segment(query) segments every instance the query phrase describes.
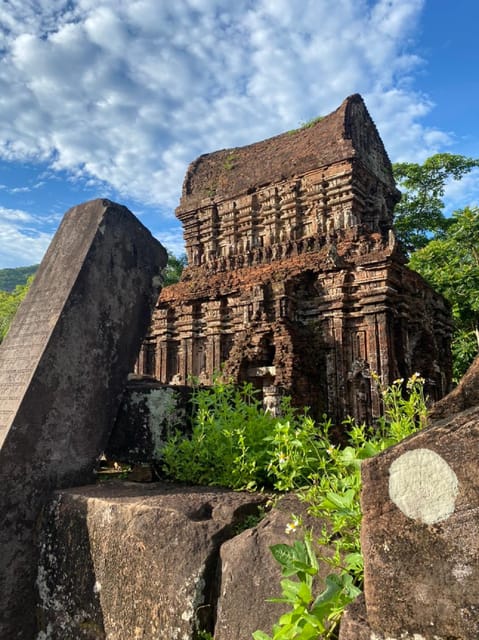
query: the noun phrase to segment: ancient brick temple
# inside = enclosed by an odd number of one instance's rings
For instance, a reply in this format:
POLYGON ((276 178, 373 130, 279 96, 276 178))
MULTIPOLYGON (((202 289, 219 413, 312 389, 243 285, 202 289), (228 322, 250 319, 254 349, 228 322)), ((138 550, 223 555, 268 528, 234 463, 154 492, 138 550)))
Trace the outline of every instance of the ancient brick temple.
POLYGON ((192 375, 207 385, 220 367, 236 381, 251 381, 262 390, 265 405, 273 408, 283 392, 292 395, 295 404, 310 406, 314 416, 326 412, 338 421, 349 413, 363 420, 381 413, 380 401, 369 372, 376 371, 385 383, 418 371, 428 380, 428 393, 439 399, 450 387, 450 315, 444 300, 417 274, 408 269, 393 230, 393 209, 399 198, 386 150, 360 95, 352 95, 338 109, 312 125, 255 144, 199 156, 188 168, 176 214, 183 224, 188 264, 179 283, 162 290, 138 364, 139 372, 169 384, 186 384, 192 375))

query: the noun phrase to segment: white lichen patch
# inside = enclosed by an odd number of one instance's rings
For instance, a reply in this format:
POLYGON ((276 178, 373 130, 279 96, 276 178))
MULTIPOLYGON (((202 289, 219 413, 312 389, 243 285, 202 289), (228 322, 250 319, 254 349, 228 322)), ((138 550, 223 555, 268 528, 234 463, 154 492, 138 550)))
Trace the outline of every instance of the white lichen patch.
POLYGON ((458 482, 456 474, 446 461, 434 451, 424 448, 420 448, 404 453, 391 464, 389 471, 389 495, 394 504, 409 518, 416 520, 425 524, 433 524, 444 520, 450 517, 454 511, 456 498, 458 493, 458 482))
POLYGON ((172 388, 161 388, 149 391, 149 393, 132 393, 130 399, 130 403, 132 407, 140 407, 144 405, 146 410, 145 415, 145 425, 151 435, 154 450, 156 454, 160 451, 163 446, 168 435, 174 432, 176 428, 184 423, 185 417, 185 409, 181 407, 178 396, 172 388))
POLYGON ((35 640, 51 640, 53 637, 53 630, 52 626, 49 622, 46 629, 47 630, 41 631, 39 632, 35 640))
POLYGON ((454 578, 459 582, 464 582, 470 577, 473 572, 473 570, 471 566, 464 564, 457 564, 452 571, 454 578))
POLYGON ((175 609, 172 613, 177 617, 179 613, 179 619, 186 624, 173 628, 170 633, 170 640, 190 640, 193 628, 198 627, 198 621, 196 615, 199 608, 203 605, 205 596, 204 593, 205 588, 204 571, 204 565, 201 565, 198 569, 187 578, 178 593, 178 602, 183 603, 184 609, 178 613, 175 609))

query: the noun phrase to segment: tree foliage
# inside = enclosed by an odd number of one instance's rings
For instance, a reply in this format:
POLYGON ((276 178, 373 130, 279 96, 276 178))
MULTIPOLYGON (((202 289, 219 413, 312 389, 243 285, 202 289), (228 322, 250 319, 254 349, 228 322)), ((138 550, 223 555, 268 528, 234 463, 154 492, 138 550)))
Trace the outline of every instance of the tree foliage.
POLYGON ((432 237, 443 237, 450 223, 444 214, 444 204, 443 200, 446 182, 450 179, 459 180, 474 168, 479 166, 479 160, 463 156, 446 153, 432 155, 423 164, 409 163, 397 163, 393 165, 394 176, 399 187, 403 192, 402 197, 395 210, 395 230, 405 249, 409 252, 425 247, 432 237))
POLYGON ((31 265, 33 266, 10 268, 0 269, 0 290, 4 291, 13 292, 17 285, 24 285, 29 277, 35 273, 39 265, 31 265))
POLYGON ((9 325, 15 314, 19 305, 25 296, 30 286, 34 276, 30 276, 25 284, 16 286, 13 292, 9 292, 0 290, 0 343, 2 342, 8 330, 9 325))
POLYGON ((457 381, 463 374, 478 352, 479 340, 479 276, 478 272, 479 222, 477 208, 466 207, 456 212, 450 217, 445 216, 443 199, 447 181, 461 179, 474 168, 479 166, 479 159, 445 153, 431 156, 423 164, 409 163, 397 163, 393 165, 394 176, 403 193, 395 211, 395 227, 397 235, 410 257, 410 267, 417 271, 452 304, 455 327, 452 344, 454 377, 457 381))
POLYGON ((461 377, 479 350, 479 208, 467 207, 453 213, 447 228, 442 235, 432 240, 423 248, 413 253, 410 260, 410 267, 418 272, 451 303, 456 327, 453 343, 454 367, 454 375, 456 379, 461 377))
POLYGON ((167 265, 163 274, 164 280, 163 286, 167 286, 178 282, 181 276, 183 270, 187 263, 187 258, 185 254, 177 257, 168 250, 168 260, 167 265))

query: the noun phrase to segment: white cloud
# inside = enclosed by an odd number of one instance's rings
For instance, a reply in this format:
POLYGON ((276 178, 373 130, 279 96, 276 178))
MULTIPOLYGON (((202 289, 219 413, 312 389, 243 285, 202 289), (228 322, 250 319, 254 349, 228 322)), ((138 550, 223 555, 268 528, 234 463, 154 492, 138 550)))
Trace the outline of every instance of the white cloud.
POLYGON ((0 220, 2 223, 6 221, 12 222, 23 223, 31 223, 34 221, 34 217, 29 213, 24 211, 11 209, 0 207, 0 220))
POLYGON ((0 207, 0 240, 1 262, 2 267, 14 267, 20 264, 32 264, 40 262, 52 238, 52 234, 41 230, 42 221, 37 219, 27 212, 0 207))
POLYGON ((236 0, 177 0, 171 2, 151 0, 14 0, 0 5, 0 93, 0 159, 46 161, 54 171, 67 170, 75 181, 83 177, 91 184, 106 184, 121 196, 158 207, 165 216, 177 205, 186 168, 197 155, 224 147, 246 144, 297 126, 301 122, 335 109, 347 95, 361 91, 393 160, 421 160, 451 142, 448 133, 425 127, 421 122, 434 106, 428 98, 412 89, 412 77, 422 63, 414 51, 413 40, 424 0, 236 0))
POLYGON ((459 181, 451 179, 446 183, 445 195, 444 199, 447 213, 451 213, 457 209, 461 209, 465 206, 479 207, 479 168, 475 168, 471 172, 467 174, 459 181))
POLYGON ((153 234, 160 242, 163 246, 176 256, 179 256, 185 253, 184 243, 183 238, 182 230, 179 228, 171 228, 167 229, 163 228, 160 233, 155 233, 153 234))
MULTIPOLYGON (((380 0, 372 4, 362 0, 305 0, 293 3, 288 0, 241 1, 237 2, 194 0, 166 3, 155 0, 78 0, 74 2, 16 2, 1 9, 0 20, 10 29, 3 35, 5 53, 0 66, 0 86, 5 100, 0 108, 0 153, 5 159, 50 158, 55 168, 87 173, 140 200, 172 207, 176 203, 186 165, 199 153, 226 146, 244 144, 294 126, 314 116, 332 110, 349 94, 360 90, 374 106, 373 114, 382 130, 382 118, 386 113, 391 130, 400 118, 412 129, 417 147, 423 149, 426 132, 417 119, 432 106, 424 98, 409 91, 394 92, 395 88, 419 62, 406 48, 423 4, 418 0, 380 0), (390 107, 383 104, 389 91, 390 107)), ((399 153, 402 145, 392 137, 387 144, 394 154, 399 153)))

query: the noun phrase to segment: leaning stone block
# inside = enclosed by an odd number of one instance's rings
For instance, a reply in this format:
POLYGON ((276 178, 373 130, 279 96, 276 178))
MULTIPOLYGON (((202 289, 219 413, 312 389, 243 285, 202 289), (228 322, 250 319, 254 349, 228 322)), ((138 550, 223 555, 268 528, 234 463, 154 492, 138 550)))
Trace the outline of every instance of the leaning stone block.
MULTIPOLYGON (((293 544, 294 540, 304 538, 304 531, 313 531, 313 537, 321 531, 322 521, 306 514, 306 504, 293 495, 287 495, 273 508, 257 526, 247 529, 234 538, 224 543, 221 548, 221 578, 217 618, 214 636, 215 640, 251 640, 253 631, 260 630, 269 633, 282 614, 288 610, 288 606, 280 603, 268 602, 268 599, 281 597, 281 569, 271 554, 270 546, 277 544, 293 544), (302 518, 304 527, 291 534, 286 534, 286 525, 291 522, 293 513, 302 518)), ((317 577, 317 595, 325 588, 324 578, 333 571, 331 566, 324 562, 317 577)), ((333 556, 333 549, 321 549, 326 557, 333 556)))
POLYGON ((128 374, 132 369, 148 323, 157 288, 153 282, 167 262, 166 251, 126 208, 106 200, 94 200, 70 209, 65 216, 38 271, 30 291, 22 304, 0 349, 0 510, 2 525, 0 531, 0 638, 31 640, 35 627, 35 596, 36 554, 34 544, 35 529, 39 512, 53 489, 89 482, 97 458, 106 444, 128 374))
POLYGON ((430 420, 436 422, 442 419, 449 419, 458 413, 471 408, 479 406, 479 354, 473 362, 455 389, 442 399, 434 404, 429 414, 430 420))
POLYGON ((216 609, 218 557, 220 544, 235 534, 235 528, 247 515, 257 511, 259 505, 265 501, 264 496, 225 490, 167 484, 138 484, 113 482, 101 485, 94 485, 58 492, 44 513, 41 540, 41 555, 38 577, 42 629, 38 640, 193 640, 201 630, 212 630, 216 609))
POLYGON ((479 634, 479 477, 477 472, 479 463, 479 411, 477 407, 456 415, 449 423, 434 426, 410 438, 380 455, 363 463, 363 505, 362 546, 365 562, 365 594, 368 622, 374 634, 370 637, 478 640, 479 634))

